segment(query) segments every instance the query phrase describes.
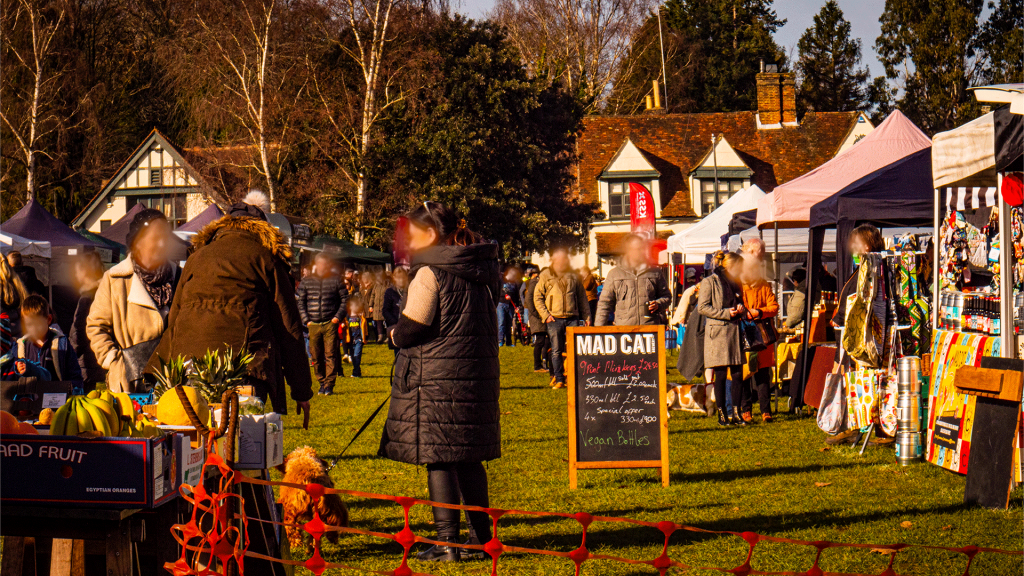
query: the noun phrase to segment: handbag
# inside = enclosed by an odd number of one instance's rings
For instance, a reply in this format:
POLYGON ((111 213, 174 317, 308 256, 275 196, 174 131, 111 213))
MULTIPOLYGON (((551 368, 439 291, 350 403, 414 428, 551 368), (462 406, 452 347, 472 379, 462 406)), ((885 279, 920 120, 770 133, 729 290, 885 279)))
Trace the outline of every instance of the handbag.
POLYGON ((758 328, 756 322, 748 320, 740 320, 739 327, 741 344, 743 352, 757 352, 763 350, 768 347, 763 340, 763 334, 758 328))
POLYGON ((145 371, 149 363, 152 356, 160 342, 161 338, 158 338, 137 344, 121 350, 121 354, 123 362, 126 382, 135 390, 140 390, 141 388, 137 386, 140 380, 144 380, 145 371))
POLYGON ((827 374, 820 408, 817 415, 817 425, 821 430, 830 435, 835 435, 846 430, 847 413, 846 396, 843 374, 827 374))
POLYGON ((741 342, 744 352, 758 352, 764 350, 778 341, 778 333, 773 323, 772 319, 760 319, 756 320, 741 320, 740 325, 741 342))

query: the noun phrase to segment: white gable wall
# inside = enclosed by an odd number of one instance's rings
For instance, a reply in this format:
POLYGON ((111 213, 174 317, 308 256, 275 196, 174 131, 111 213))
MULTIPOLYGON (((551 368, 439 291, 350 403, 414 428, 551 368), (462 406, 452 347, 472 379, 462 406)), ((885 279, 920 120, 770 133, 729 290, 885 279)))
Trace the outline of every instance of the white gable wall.
POLYGON ((861 112, 853 128, 841 145, 836 155, 843 153, 851 147, 857 142, 872 131, 874 127, 870 120, 865 113, 861 112))
MULTIPOLYGON (((714 169, 716 165, 720 169, 730 169, 745 168, 749 169, 725 138, 721 137, 717 141, 713 154, 709 153, 705 159, 696 169, 714 169)), ((703 216, 703 204, 701 198, 702 187, 700 179, 696 178, 691 174, 688 178, 688 184, 691 195, 691 204, 698 215, 703 216)), ((743 183, 744 188, 751 186, 748 177, 743 183)))
POLYGON ((127 198, 124 196, 115 196, 108 197, 106 202, 101 204, 98 208, 88 215, 83 227, 87 230, 94 233, 100 233, 102 230, 101 221, 105 220, 109 220, 111 224, 117 221, 127 213, 127 198))
POLYGON ((622 149, 618 154, 606 168, 605 172, 624 172, 653 171, 655 170, 631 140, 627 139, 622 149))
POLYGON ((195 179, 191 177, 180 163, 175 162, 170 152, 161 149, 158 145, 154 145, 122 179, 116 186, 117 190, 128 189, 148 188, 152 187, 152 171, 160 172, 160 181, 162 186, 168 187, 172 186, 189 187, 198 185, 195 179))

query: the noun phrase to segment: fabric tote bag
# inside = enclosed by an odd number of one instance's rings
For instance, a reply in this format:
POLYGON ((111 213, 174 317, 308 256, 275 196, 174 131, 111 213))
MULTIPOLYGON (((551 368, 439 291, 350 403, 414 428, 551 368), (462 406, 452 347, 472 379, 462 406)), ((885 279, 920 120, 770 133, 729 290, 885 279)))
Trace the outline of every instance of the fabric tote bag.
POLYGON ((881 393, 879 381, 886 371, 870 369, 862 369, 847 373, 844 379, 846 387, 848 425, 852 428, 864 428, 879 420, 879 397, 881 393))
POLYGON ((835 435, 846 430, 847 411, 844 378, 843 374, 828 374, 826 378, 821 402, 821 406, 817 415, 817 425, 821 430, 830 435, 835 435))

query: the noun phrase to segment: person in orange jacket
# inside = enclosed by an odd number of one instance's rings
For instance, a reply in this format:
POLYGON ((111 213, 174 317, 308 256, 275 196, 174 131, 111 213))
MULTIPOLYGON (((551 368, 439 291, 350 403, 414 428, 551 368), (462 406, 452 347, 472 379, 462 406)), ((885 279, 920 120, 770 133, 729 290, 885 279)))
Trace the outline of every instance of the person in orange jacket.
MULTIPOLYGON (((747 320, 757 320, 773 318, 778 315, 779 307, 776 297, 771 285, 764 279, 763 242, 758 239, 752 239, 743 245, 744 266, 742 274, 744 303, 747 320)), ((757 369, 752 376, 754 388, 757 392, 763 422, 768 423, 772 421, 770 398, 771 384, 771 372, 775 359, 775 349, 774 344, 764 350, 757 352, 757 369)), ((740 405, 742 418, 749 423, 752 419, 753 400, 750 386, 745 384, 740 405)))

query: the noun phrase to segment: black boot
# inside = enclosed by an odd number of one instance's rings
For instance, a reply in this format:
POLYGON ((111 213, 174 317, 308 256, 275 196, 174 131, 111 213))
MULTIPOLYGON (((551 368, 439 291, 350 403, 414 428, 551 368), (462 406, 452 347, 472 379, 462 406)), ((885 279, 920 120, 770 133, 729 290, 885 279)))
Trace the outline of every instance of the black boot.
MULTIPOLYGON (((487 559, 491 557, 485 552, 481 550, 464 548, 459 548, 460 558, 463 561, 475 561, 487 559)), ((470 538, 463 544, 467 545, 480 545, 481 543, 475 535, 471 534, 470 538)))
POLYGON ((718 419, 718 424, 721 426, 730 426, 733 424, 730 420, 726 415, 725 411, 722 407, 717 409, 718 419))
POLYGON ((733 425, 746 426, 748 425, 746 421, 743 420, 737 407, 732 407, 732 413, 731 420, 733 425))
MULTIPOLYGON (((421 552, 416 555, 417 559, 422 561, 437 562, 457 562, 461 560, 460 549, 456 547, 439 545, 435 545, 421 552)), ((449 542, 452 540, 442 540, 441 541, 449 542)))

